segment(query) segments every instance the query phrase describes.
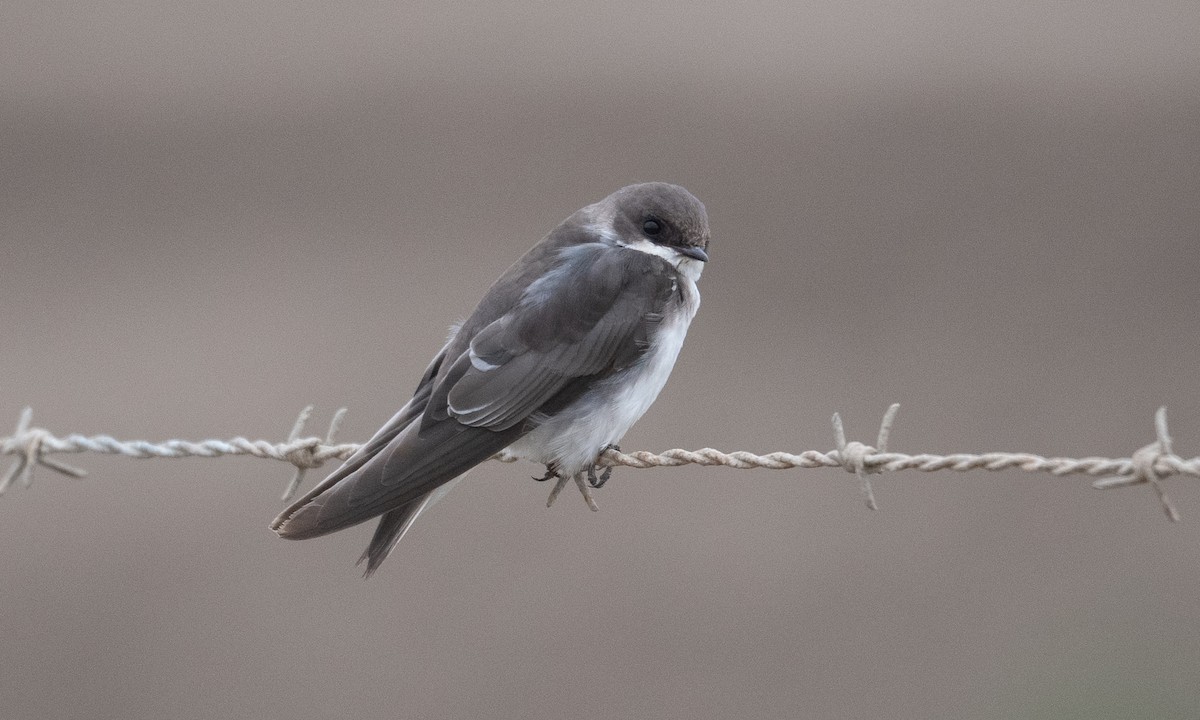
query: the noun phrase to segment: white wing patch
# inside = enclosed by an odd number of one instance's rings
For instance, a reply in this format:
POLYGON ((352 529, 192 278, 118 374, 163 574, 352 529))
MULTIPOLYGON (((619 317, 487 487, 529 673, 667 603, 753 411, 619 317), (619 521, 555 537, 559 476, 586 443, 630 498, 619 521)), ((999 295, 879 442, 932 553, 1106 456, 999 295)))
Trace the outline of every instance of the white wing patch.
POLYGON ((469 349, 469 358, 472 365, 475 369, 480 371, 485 372, 498 368, 499 365, 490 363, 478 357, 473 348, 469 349))

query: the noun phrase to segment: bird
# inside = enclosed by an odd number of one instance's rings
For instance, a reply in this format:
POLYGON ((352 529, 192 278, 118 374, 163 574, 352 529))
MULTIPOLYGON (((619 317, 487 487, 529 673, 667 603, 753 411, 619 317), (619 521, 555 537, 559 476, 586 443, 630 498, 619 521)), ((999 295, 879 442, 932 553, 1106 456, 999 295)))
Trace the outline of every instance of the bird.
POLYGON ((465 320, 451 327, 448 339, 425 370, 410 401, 335 471, 279 514, 270 527, 285 539, 307 539, 331 533, 377 517, 381 518, 360 562, 366 561, 365 577, 371 577, 420 515, 466 472, 500 452, 547 466, 544 479, 574 480, 585 490, 584 477, 596 488, 608 477, 595 472, 600 455, 612 448, 653 403, 667 381, 701 300, 696 284, 709 258, 710 230, 705 206, 684 187, 662 182, 632 183, 570 215, 525 253, 495 281, 465 320))

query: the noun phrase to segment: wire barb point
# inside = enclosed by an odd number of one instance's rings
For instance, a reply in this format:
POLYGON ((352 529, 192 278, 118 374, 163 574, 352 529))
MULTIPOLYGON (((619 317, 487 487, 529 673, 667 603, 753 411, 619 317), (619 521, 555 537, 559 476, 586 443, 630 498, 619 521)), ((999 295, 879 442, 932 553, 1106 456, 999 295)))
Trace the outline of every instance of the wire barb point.
POLYGON ((32 407, 25 407, 21 413, 13 436, 2 441, 4 454, 14 454, 18 456, 0 480, 0 494, 5 493, 14 481, 19 481, 24 488, 31 485, 34 466, 40 464, 64 475, 75 478, 84 478, 87 471, 47 457, 43 452, 43 444, 55 437, 48 431, 41 428, 31 427, 32 407))
POLYGON ((325 461, 316 454, 321 445, 332 445, 346 413, 347 408, 340 408, 334 415, 330 423, 324 442, 315 437, 302 439, 300 437, 315 406, 309 405, 301 411, 290 432, 285 446, 281 448, 284 459, 296 466, 296 471, 281 497, 284 502, 288 502, 293 498, 304 478, 308 469, 321 467, 325 461))
POLYGON ((1161 482, 1165 475, 1159 471, 1159 464, 1178 465, 1184 462, 1172 451, 1172 442, 1168 430, 1165 406, 1159 408, 1155 415, 1156 440, 1134 452, 1131 458, 1129 472, 1100 479, 1093 482, 1093 487, 1100 489, 1109 489, 1147 483, 1153 487, 1166 517, 1172 522, 1179 522, 1182 517, 1167 494, 1161 482))
POLYGON ((892 427, 899 409, 899 403, 893 403, 884 414, 877 438, 877 446, 870 446, 857 441, 847 442, 842 420, 839 413, 835 412, 832 417, 838 459, 842 468, 858 477, 866 506, 871 510, 878 509, 871 482, 866 475, 882 473, 885 468, 881 465, 872 463, 872 456, 885 453, 892 427))

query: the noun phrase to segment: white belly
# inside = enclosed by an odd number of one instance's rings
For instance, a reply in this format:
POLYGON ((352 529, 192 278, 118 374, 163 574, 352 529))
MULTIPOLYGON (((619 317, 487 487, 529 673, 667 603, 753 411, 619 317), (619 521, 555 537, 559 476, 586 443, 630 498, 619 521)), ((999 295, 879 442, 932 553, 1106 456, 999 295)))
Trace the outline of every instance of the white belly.
POLYGON ((625 370, 601 381, 578 400, 509 447, 511 454, 542 464, 554 463, 562 476, 567 477, 582 471, 594 463, 598 454, 605 446, 616 443, 649 408, 667 381, 699 304, 699 295, 691 278, 684 276, 679 279, 685 284, 683 306, 663 319, 651 343, 651 349, 636 363, 625 370))

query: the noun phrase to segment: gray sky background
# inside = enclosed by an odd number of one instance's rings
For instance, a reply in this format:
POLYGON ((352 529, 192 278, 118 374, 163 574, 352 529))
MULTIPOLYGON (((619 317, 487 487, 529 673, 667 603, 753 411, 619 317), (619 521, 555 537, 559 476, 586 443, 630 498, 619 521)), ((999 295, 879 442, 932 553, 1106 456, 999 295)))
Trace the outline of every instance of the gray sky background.
MULTIPOLYGON (((450 323, 468 313, 491 280, 566 215, 629 182, 661 179, 686 185, 707 204, 715 233, 700 312, 667 390, 623 444, 625 449, 829 450, 831 413, 841 411, 852 437, 870 442, 889 402, 903 403, 891 446, 900 452, 1024 451, 1061 456, 1125 456, 1153 439, 1153 411, 1167 404, 1178 454, 1200 455, 1200 284, 1200 7, 1195 3, 526 3, 224 3, 6 3, 0 11, 0 418, 33 405, 35 423, 58 433, 111 434, 122 439, 284 438, 299 408, 315 402, 314 434, 340 405, 351 408, 341 437, 361 442, 404 402, 450 323)), ((250 459, 143 461, 85 455, 67 459, 91 471, 81 483, 39 470, 33 487, 0 498, 0 693, 6 718, 642 717, 731 718, 1191 718, 1200 703, 1200 489, 1183 479, 1166 483, 1185 520, 1167 524, 1149 487, 1099 493, 1079 478, 901 473, 875 479, 880 512, 863 509, 855 478, 839 471, 618 470, 593 515, 572 495, 547 511, 538 467, 485 465, 423 521, 370 583, 353 566, 370 528, 296 544, 268 532, 289 467, 250 459)))

